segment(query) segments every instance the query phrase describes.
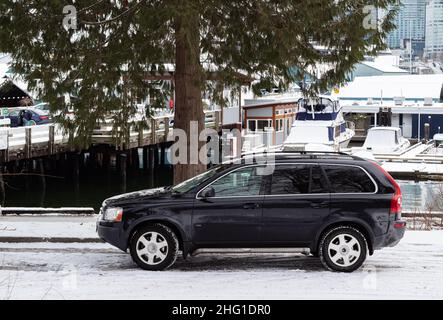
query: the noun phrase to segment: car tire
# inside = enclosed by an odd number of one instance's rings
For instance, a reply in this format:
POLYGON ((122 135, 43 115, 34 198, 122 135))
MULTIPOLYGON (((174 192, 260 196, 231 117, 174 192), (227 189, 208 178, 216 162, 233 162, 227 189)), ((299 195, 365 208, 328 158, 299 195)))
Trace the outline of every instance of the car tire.
POLYGON ((319 254, 321 262, 325 268, 331 271, 340 272, 352 272, 361 267, 365 260, 367 255, 368 247, 366 239, 362 233, 353 227, 347 226, 340 226, 325 233, 321 239, 319 247, 319 254))
POLYGON ((152 225, 144 226, 135 232, 130 243, 130 253, 133 260, 141 269, 152 271, 161 271, 170 268, 175 262, 177 258, 179 249, 179 242, 175 233, 167 226, 160 224, 154 224, 152 225))

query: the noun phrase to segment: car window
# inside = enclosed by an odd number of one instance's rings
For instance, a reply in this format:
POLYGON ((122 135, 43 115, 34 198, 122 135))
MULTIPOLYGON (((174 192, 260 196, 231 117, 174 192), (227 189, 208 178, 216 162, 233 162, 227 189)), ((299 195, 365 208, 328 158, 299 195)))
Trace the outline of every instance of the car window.
POLYGON ((18 116, 19 112, 18 110, 13 110, 15 111, 11 111, 9 114, 9 116, 18 116))
POLYGON ((257 167, 249 167, 234 171, 226 175, 215 182, 211 185, 215 192, 215 197, 222 197, 245 196, 255 196, 260 195, 260 191, 262 183, 263 176, 257 174, 257 167))
POLYGON ((290 164, 286 165, 277 165, 272 176, 270 191, 270 195, 309 194, 329 193, 326 181, 320 167, 313 165, 305 164, 295 165, 290 164))
POLYGON ((271 187, 271 195, 301 194, 305 194, 309 193, 310 167, 309 165, 280 165, 276 166, 275 170, 272 176, 271 187))
POLYGON ((320 167, 315 165, 305 164, 296 165, 292 164, 286 165, 277 165, 272 176, 269 194, 274 195, 306 194, 318 194, 329 193, 329 189, 325 178, 320 167))
POLYGON ((329 193, 329 188, 326 181, 325 177, 320 167, 318 166, 311 166, 311 174, 310 193, 313 194, 318 194, 329 193))
POLYGON ((227 165, 220 165, 190 179, 178 184, 172 188, 173 192, 178 193, 185 193, 193 189, 202 183, 208 180, 212 177, 224 170, 227 169, 227 165))
POLYGON ((44 111, 40 109, 36 109, 32 110, 35 114, 40 115, 46 115, 45 111, 44 111))
POLYGON ((332 193, 372 193, 376 191, 376 188, 373 182, 368 175, 362 168, 349 166, 341 166, 325 165, 323 167, 325 171, 331 185, 332 193))

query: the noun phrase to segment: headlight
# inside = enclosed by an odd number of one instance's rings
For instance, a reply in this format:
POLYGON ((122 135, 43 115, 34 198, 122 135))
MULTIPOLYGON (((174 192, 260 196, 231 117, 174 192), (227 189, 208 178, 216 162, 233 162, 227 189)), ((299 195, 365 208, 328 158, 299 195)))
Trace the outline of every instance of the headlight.
POLYGON ((118 222, 122 221, 123 211, 123 209, 121 208, 107 208, 104 213, 103 216, 103 220, 107 221, 118 222))

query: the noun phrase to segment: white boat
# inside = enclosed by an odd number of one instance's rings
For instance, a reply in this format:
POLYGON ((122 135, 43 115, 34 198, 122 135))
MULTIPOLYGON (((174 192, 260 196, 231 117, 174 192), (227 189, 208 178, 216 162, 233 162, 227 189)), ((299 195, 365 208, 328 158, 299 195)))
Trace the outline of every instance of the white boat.
POLYGON ((410 144, 409 140, 403 137, 402 134, 401 129, 397 127, 375 127, 368 130, 366 138, 362 149, 370 151, 376 154, 382 154, 397 153, 402 152, 409 148, 410 144))
POLYGON ((437 134, 435 134, 433 138, 435 147, 438 148, 443 148, 443 134, 439 133, 437 134))
POLYGON ((290 151, 338 151, 342 148, 346 148, 355 134, 355 128, 354 123, 345 121, 338 100, 335 100, 330 97, 323 96, 315 99, 305 99, 303 98, 298 101, 299 109, 289 135, 283 144, 283 149, 290 151))
POLYGON ((443 154, 443 134, 439 133, 437 134, 435 134, 433 138, 433 144, 432 146, 427 152, 428 155, 435 155, 442 156, 443 154))

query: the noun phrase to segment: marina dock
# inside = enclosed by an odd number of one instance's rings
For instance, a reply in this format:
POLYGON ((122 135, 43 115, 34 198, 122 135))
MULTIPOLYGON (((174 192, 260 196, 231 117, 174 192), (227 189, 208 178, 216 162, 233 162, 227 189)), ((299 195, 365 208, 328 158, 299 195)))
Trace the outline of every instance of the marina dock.
POLYGON ((397 177, 412 179, 432 178, 443 179, 443 152, 438 153, 434 147, 434 141, 420 142, 401 152, 397 152, 386 154, 374 154, 375 159, 380 162, 383 168, 392 174, 397 177))

